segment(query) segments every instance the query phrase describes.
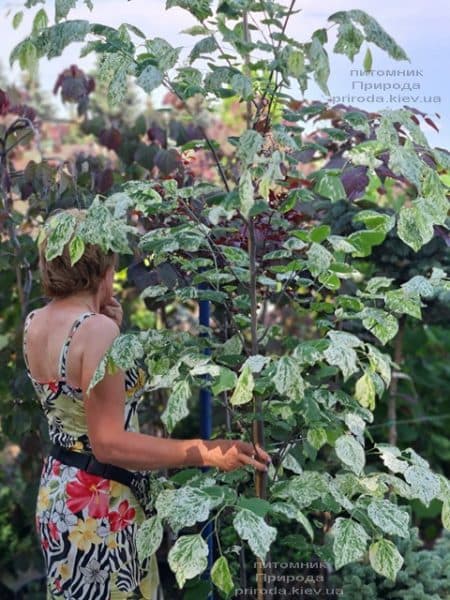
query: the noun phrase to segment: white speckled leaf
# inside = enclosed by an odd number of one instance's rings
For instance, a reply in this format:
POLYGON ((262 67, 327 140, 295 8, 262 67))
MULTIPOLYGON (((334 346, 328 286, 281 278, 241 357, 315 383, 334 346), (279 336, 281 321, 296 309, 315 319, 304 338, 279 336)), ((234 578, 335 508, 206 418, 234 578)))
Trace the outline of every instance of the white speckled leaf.
POLYGON ((414 496, 420 500, 425 506, 429 506, 430 502, 440 494, 440 481, 438 477, 428 469, 422 466, 412 465, 405 470, 404 475, 405 479, 411 486, 414 496))
POLYGON ((188 416, 189 412, 187 401, 191 394, 190 386, 187 380, 177 381, 174 385, 171 393, 168 399, 166 407, 161 416, 161 420, 166 426, 169 432, 171 434, 177 423, 187 416, 188 416))
POLYGON ((211 508, 217 504, 217 500, 199 488, 185 486, 178 489, 171 490, 167 489, 160 492, 156 500, 155 505, 158 515, 162 519, 166 519, 169 524, 176 534, 181 528, 194 525, 197 522, 203 522, 208 518, 211 508))
POLYGON ((207 544, 200 534, 185 535, 178 538, 168 554, 168 562, 171 569, 175 574, 178 585, 181 589, 187 579, 191 579, 200 574, 205 570, 207 566, 208 548, 207 544))
POLYGON ((401 568, 404 562, 403 558, 394 544, 390 540, 382 539, 371 544, 369 550, 369 557, 370 563, 375 572, 393 581, 395 581, 398 572, 401 568))
POLYGON ((377 444, 376 446, 380 452, 383 461, 386 467, 390 469, 394 473, 404 473, 408 467, 408 463, 401 459, 401 454, 400 450, 396 447, 383 444, 377 444))
POLYGON ((238 379, 236 386, 230 399, 230 405, 239 405, 247 403, 251 401, 253 396, 254 380, 250 366, 247 364, 242 370, 238 379))
POLYGON ((391 535, 396 535, 405 538, 409 538, 409 514, 388 500, 384 499, 382 500, 373 500, 369 505, 367 509, 369 518, 384 532, 391 535))
POLYGON ((344 464, 358 476, 362 473, 365 463, 365 455, 364 450, 352 435, 344 434, 337 439, 335 445, 335 450, 338 457, 341 461, 344 464))
POLYGON ((333 547, 333 551, 335 558, 335 566, 337 570, 349 563, 360 560, 363 556, 366 550, 367 543, 369 536, 364 528, 360 524, 353 520, 340 517, 336 519, 331 531, 334 536, 333 547))
POLYGON ((262 517, 260 517, 252 511, 243 508, 238 510, 233 520, 233 525, 240 537, 248 542, 253 553, 262 560, 264 561, 271 544, 275 540, 277 533, 277 529, 267 524, 262 517))
POLYGON ((136 542, 139 560, 142 562, 148 557, 152 555, 160 546, 163 536, 163 527, 162 522, 159 516, 155 515, 143 522, 138 529, 136 542))

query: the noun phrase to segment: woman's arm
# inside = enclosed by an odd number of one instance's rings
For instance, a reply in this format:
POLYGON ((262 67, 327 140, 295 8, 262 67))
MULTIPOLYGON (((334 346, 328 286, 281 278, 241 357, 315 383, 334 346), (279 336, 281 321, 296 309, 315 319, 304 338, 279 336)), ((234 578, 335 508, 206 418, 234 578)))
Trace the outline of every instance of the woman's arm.
MULTIPOLYGON (((161 468, 212 466, 228 471, 249 464, 260 470, 267 470, 265 465, 270 459, 269 455, 257 445, 259 461, 250 457, 255 451, 251 444, 237 440, 215 440, 162 438, 124 430, 125 395, 124 388, 124 373, 120 371, 113 375, 107 374, 90 392, 89 397, 84 393, 84 400, 89 438, 94 454, 99 461, 130 469, 157 470, 161 468)), ((84 349, 81 366, 81 389, 86 390, 99 362, 119 332, 117 325, 110 319, 101 315, 95 315, 87 321, 84 333, 84 349)))

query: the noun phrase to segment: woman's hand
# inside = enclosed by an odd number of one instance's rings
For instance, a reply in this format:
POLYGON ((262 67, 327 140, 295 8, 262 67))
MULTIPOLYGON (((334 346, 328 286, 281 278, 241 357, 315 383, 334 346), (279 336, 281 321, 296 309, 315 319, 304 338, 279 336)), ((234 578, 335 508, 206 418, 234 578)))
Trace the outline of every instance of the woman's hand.
POLYGON ((108 302, 100 307, 100 314, 103 314, 108 317, 112 319, 118 326, 120 328, 122 322, 123 316, 123 311, 120 303, 113 297, 111 297, 108 302))
POLYGON ((256 469, 264 472, 268 470, 267 466, 271 461, 270 456, 257 443, 254 448, 253 444, 238 440, 232 440, 218 439, 216 440, 204 440, 207 447, 206 465, 216 467, 224 471, 231 471, 242 467, 246 465, 252 466, 256 469))

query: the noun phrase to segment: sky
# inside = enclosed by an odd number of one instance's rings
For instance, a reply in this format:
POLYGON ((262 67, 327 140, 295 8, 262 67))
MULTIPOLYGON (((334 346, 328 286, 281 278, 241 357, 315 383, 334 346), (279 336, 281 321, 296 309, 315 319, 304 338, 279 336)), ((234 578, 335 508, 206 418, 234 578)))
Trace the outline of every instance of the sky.
MULTIPOLYGON (((450 5, 449 0, 377 0, 297 0, 295 8, 303 9, 291 17, 286 33, 300 41, 308 41, 312 32, 319 28, 328 27, 327 17, 338 10, 361 9, 372 15, 408 54, 411 62, 395 61, 372 44, 374 77, 360 76, 350 71, 362 69, 363 54, 356 56, 353 65, 346 57, 332 53, 336 27, 329 32, 331 42, 327 46, 330 55, 331 71, 329 82, 330 94, 335 103, 340 102, 370 110, 380 110, 386 108, 401 108, 405 103, 429 114, 440 128, 439 133, 426 126, 424 130, 431 145, 450 148, 450 36, 448 32, 450 5), (386 72, 411 70, 415 75, 386 76, 386 72), (435 113, 440 114, 440 119, 435 118, 435 113)), ((165 0, 93 0, 94 8, 91 13, 82 1, 78 0, 77 7, 70 12, 69 18, 86 19, 116 27, 124 22, 136 25, 150 38, 163 37, 175 47, 183 46, 183 57, 199 39, 180 32, 197 22, 187 11, 177 8, 165 9, 165 0)), ((30 32, 32 17, 42 5, 53 17, 53 2, 47 1, 30 9, 24 9, 24 19, 16 31, 11 26, 12 15, 23 8, 23 2, 0 0, 1 65, 11 81, 21 81, 19 68, 10 69, 8 59, 11 49, 30 32)), ((59 73, 65 68, 75 63, 86 71, 94 64, 91 56, 79 59, 80 44, 71 44, 62 55, 49 61, 41 59, 40 76, 42 87, 50 92, 59 73)), ((313 82, 305 95, 309 99, 325 101, 326 97, 313 82)), ((153 101, 157 107, 166 90, 154 91, 153 101)), ((62 105, 59 113, 65 114, 62 105)))

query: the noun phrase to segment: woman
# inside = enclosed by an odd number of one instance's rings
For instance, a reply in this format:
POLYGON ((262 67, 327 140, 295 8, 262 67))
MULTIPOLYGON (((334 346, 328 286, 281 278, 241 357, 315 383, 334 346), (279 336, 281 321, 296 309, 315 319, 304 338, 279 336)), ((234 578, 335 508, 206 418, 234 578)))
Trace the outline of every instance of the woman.
MULTIPOLYGON (((62 255, 48 262, 45 257, 46 239, 39 248, 41 278, 44 292, 50 299, 49 304, 28 314, 24 327, 24 356, 27 370, 47 419, 52 449, 43 466, 36 508, 36 527, 43 553, 47 577, 47 597, 104 600, 144 598, 163 598, 155 554, 141 564, 137 558, 136 543, 137 528, 146 516, 129 486, 118 480, 123 470, 157 470, 163 468, 212 466, 227 472, 249 464, 259 470, 267 470, 268 454, 258 446, 256 456, 252 444, 234 440, 166 439, 139 433, 136 411, 143 382, 143 371, 134 369, 108 374, 87 395, 86 390, 99 362, 119 332, 122 319, 122 306, 112 297, 116 257, 112 252, 105 253, 96 245, 87 244, 83 256, 72 267, 67 244, 62 255), (101 462, 100 476, 97 461, 101 462)), ((78 220, 84 218, 84 211, 71 210, 78 220)))

